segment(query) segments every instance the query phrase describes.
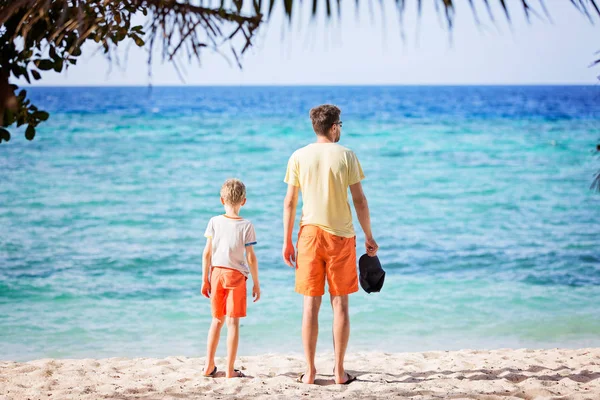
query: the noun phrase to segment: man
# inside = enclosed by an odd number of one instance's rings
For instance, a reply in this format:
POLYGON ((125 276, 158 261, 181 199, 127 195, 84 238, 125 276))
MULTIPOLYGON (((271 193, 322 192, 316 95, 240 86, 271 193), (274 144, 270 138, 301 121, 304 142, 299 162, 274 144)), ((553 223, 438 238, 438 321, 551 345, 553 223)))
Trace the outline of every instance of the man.
POLYGON ((365 176, 354 152, 338 144, 341 134, 340 108, 332 105, 322 105, 309 110, 317 141, 293 152, 289 160, 284 181, 289 185, 284 202, 284 234, 283 257, 287 265, 293 268, 296 261, 296 291, 304 296, 302 328, 302 337, 307 365, 306 372, 298 378, 304 383, 313 384, 316 376, 315 357, 318 333, 318 316, 326 279, 328 284, 334 316, 333 325, 334 350, 335 354, 334 379, 337 384, 348 384, 356 378, 345 372, 343 363, 350 333, 348 306, 348 295, 359 290, 356 263, 356 240, 347 190, 349 186, 358 219, 365 235, 365 245, 368 256, 375 256, 379 247, 372 236, 368 204, 360 182, 365 176), (292 239, 299 189, 302 193, 303 205, 297 247, 297 258, 292 239))

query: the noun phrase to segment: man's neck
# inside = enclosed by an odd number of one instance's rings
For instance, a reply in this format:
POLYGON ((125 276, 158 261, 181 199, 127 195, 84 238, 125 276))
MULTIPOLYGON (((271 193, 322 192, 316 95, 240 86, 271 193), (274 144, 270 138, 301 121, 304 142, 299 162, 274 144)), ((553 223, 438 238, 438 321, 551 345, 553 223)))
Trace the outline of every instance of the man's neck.
POLYGON ((328 137, 319 135, 317 137, 316 143, 333 143, 335 142, 328 137))

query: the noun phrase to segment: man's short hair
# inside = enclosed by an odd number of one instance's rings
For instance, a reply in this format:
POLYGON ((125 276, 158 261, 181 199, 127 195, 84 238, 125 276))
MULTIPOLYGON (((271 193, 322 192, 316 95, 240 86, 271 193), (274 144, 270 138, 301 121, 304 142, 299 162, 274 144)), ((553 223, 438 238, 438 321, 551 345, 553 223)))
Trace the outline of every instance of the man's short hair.
POLYGON ((337 106, 328 104, 324 104, 311 109, 309 114, 312 121, 313 129, 317 135, 326 136, 333 125, 340 120, 341 110, 337 106))
POLYGON ((231 205, 237 205, 242 203, 246 196, 246 190, 245 186, 241 180, 232 178, 225 181, 221 188, 220 195, 225 203, 231 205))

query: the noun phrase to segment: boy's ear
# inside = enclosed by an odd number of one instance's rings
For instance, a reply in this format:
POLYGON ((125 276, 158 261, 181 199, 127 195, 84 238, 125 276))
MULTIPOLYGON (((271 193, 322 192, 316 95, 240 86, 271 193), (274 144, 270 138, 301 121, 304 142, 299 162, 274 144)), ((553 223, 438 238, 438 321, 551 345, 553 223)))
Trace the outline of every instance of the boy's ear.
POLYGON ((247 199, 245 198, 244 198, 241 204, 242 206, 245 205, 247 199))
POLYGON ((225 203, 223 197, 220 197, 220 200, 223 206, 225 203))

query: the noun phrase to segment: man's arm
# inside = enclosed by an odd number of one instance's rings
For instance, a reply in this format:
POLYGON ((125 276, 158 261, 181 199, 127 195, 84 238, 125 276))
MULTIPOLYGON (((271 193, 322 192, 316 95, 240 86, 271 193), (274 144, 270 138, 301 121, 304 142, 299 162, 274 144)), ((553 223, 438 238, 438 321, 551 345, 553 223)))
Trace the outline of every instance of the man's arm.
POLYGON ((202 274, 203 278, 203 282, 201 291, 204 296, 208 298, 210 297, 210 292, 211 290, 209 276, 209 271, 211 266, 212 250, 212 238, 208 237, 203 253, 203 257, 202 261, 203 265, 203 270, 202 274))
POLYGON ((288 185, 287 193, 284 200, 283 209, 284 237, 284 242, 282 252, 283 257, 286 264, 291 267, 294 267, 293 262, 295 262, 295 251, 292 239, 292 235, 297 207, 299 187, 292 185, 288 185))
POLYGON ((369 209, 367 200, 362 188, 361 182, 350 185, 350 189, 354 205, 358 219, 365 236, 365 245, 367 254, 372 257, 376 255, 378 248, 378 246, 372 235, 369 209))
POLYGON ((253 282, 253 288, 252 295, 253 293, 254 303, 260 299, 260 287, 258 275, 258 261, 253 247, 253 245, 246 246, 246 260, 248 264, 252 278, 253 282))

